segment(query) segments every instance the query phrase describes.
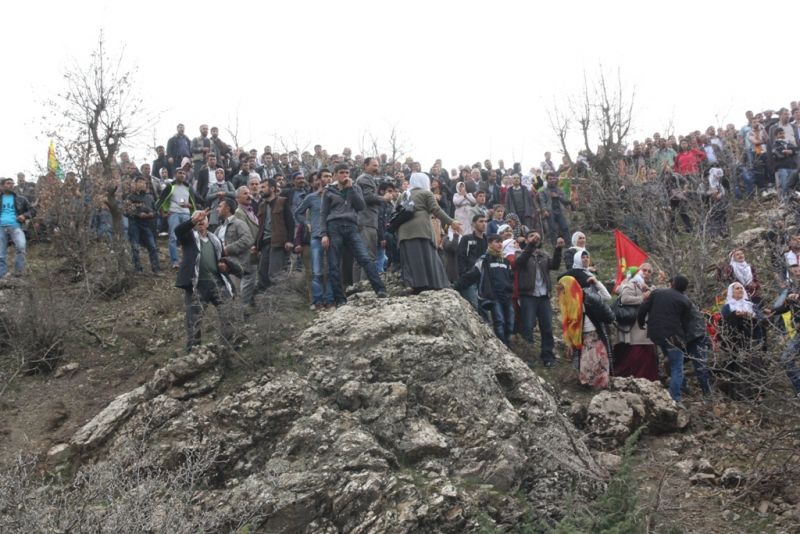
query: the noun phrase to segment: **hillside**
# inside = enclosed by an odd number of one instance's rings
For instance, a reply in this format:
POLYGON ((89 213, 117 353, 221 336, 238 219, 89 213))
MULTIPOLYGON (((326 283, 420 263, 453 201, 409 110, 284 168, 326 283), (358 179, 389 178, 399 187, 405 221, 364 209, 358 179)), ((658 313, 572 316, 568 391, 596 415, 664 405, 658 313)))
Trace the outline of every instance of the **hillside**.
MULTIPOLYGON (((135 531, 146 523, 174 531, 339 532, 540 531, 561 524, 562 532, 603 531, 583 513, 600 514, 618 526, 633 518, 655 532, 795 532, 799 519, 797 482, 798 418, 777 371, 775 388, 756 403, 734 402, 719 394, 712 405, 702 402, 694 387, 684 416, 663 404, 664 391, 620 383, 603 398, 576 386, 571 365, 561 359, 555 368, 529 368, 501 346, 453 292, 426 293, 418 297, 402 297, 396 282, 388 284, 393 297, 384 302, 356 294, 351 305, 321 316, 308 311, 299 274, 270 290, 241 332, 246 342, 237 350, 211 345, 187 358, 183 351, 183 300, 171 277, 134 276, 119 297, 109 299, 87 292, 92 283, 55 257, 48 243, 31 247, 31 278, 5 281, 0 296, 7 330, 20 334, 5 343, 0 390, 0 480, 0 525, 12 533, 36 517, 42 529, 102 517, 107 531, 135 531), (46 339, 60 354, 52 372, 26 374, 20 364, 20 344, 37 347, 46 339), (48 480, 68 482, 77 473, 84 485, 50 487, 70 512, 37 511, 34 489, 48 480), (641 424, 649 424, 631 458, 622 460, 625 437, 641 424), (92 487, 107 490, 111 498, 87 503, 92 487), (10 515, 8 506, 27 494, 27 504, 10 515), (619 402, 637 395, 645 408, 619 402), (141 493, 161 495, 159 499, 142 500, 141 493), (164 484, 184 490, 166 493, 164 484), (133 484, 129 475, 145 478, 133 484)), ((604 273, 612 269, 610 237, 591 233, 588 240, 604 273)), ((524 346, 514 345, 521 359, 530 357, 524 346)))

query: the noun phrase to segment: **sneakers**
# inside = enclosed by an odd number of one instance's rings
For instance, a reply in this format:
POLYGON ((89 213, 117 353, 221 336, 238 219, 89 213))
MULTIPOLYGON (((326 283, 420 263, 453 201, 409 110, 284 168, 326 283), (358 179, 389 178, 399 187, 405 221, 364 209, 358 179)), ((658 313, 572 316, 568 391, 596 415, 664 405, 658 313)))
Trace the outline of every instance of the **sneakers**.
POLYGON ((388 295, 386 291, 384 290, 376 293, 377 298, 381 299, 386 298, 388 298, 388 295))
POLYGON ((546 361, 542 364, 546 368, 552 368, 555 366, 555 362, 553 361, 546 361))
POLYGON ((174 270, 178 270, 179 268, 179 264, 177 263, 173 263, 172 265, 172 269, 174 270))

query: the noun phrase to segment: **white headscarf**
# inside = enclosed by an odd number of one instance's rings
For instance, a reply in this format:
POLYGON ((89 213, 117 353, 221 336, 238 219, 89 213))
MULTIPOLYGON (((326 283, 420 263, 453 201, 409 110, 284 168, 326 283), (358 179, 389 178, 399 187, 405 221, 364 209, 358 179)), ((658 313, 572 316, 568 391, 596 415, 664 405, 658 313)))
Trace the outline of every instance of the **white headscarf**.
POLYGON ((719 193, 724 196, 725 192, 724 188, 722 186, 721 180, 725 174, 722 168, 714 167, 709 169, 708 178, 709 189, 710 191, 719 193))
POLYGON ((734 260, 734 254, 738 249, 734 249, 729 255, 730 265, 733 271, 735 278, 745 287, 752 283, 753 279, 751 266, 745 261, 738 262, 734 260))
POLYGON ((746 291, 743 285, 743 297, 738 300, 733 298, 733 289, 735 285, 742 285, 738 282, 734 282, 728 286, 727 293, 726 303, 733 312, 739 311, 753 314, 754 312, 752 303, 749 299, 746 291))
POLYGON ((410 175, 409 184, 409 190, 418 189, 422 189, 430 191, 430 181, 429 177, 425 174, 421 172, 415 172, 410 175))
POLYGON ((586 237, 584 233, 577 231, 578 232, 574 232, 571 238, 571 240, 572 246, 577 247, 577 241, 579 237, 586 237))
POLYGON ((502 257, 506 258, 510 255, 514 255, 518 249, 516 245, 517 243, 514 238, 510 238, 503 241, 502 257))
MULTIPOLYGON (((584 252, 588 255, 588 251, 584 248, 578 248, 575 252, 573 259, 573 263, 572 268, 586 270, 586 269, 583 265, 581 259, 584 252)), ((573 235, 573 241, 575 239, 573 235)))

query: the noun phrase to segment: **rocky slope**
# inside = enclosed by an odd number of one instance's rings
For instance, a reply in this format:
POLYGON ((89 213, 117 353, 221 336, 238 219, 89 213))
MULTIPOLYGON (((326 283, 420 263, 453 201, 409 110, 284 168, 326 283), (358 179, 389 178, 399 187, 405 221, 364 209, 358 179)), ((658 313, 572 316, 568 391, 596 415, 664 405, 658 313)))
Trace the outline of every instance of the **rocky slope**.
MULTIPOLYGON (((215 392, 225 365, 225 356, 212 346, 175 360, 144 385, 119 397, 73 436, 72 441, 50 451, 53 463, 100 466, 135 452, 153 473, 176 471, 193 462, 200 466, 187 498, 198 511, 213 509, 232 525, 246 523, 264 532, 471 532, 489 525, 513 525, 521 520, 550 522, 564 514, 567 503, 589 501, 601 492, 608 474, 597 464, 568 418, 561 414, 545 382, 502 345, 455 292, 444 291, 382 301, 364 294, 353 295, 349 305, 323 315, 287 349, 296 364, 284 370, 267 369, 232 393, 217 399, 215 392)), ((167 511, 162 519, 149 518, 160 525, 170 516, 167 511)))

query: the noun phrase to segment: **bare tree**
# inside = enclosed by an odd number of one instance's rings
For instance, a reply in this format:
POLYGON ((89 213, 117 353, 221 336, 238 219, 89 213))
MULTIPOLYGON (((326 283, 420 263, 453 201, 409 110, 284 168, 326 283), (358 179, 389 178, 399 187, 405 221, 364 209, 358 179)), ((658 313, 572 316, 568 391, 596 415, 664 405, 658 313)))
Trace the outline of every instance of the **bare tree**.
POLYGON ((69 162, 73 164, 85 180, 91 178, 95 189, 102 191, 106 205, 111 213, 114 233, 118 238, 123 234, 123 215, 119 197, 121 184, 116 159, 121 146, 139 134, 145 121, 143 101, 135 89, 133 82, 137 69, 125 67, 124 51, 117 57, 111 57, 106 47, 105 36, 101 30, 96 47, 92 52, 88 64, 84 65, 77 61, 64 73, 66 89, 54 99, 48 102, 50 109, 62 119, 56 128, 47 132, 50 137, 57 139, 69 162), (90 168, 98 162, 100 173, 90 173, 90 168))

